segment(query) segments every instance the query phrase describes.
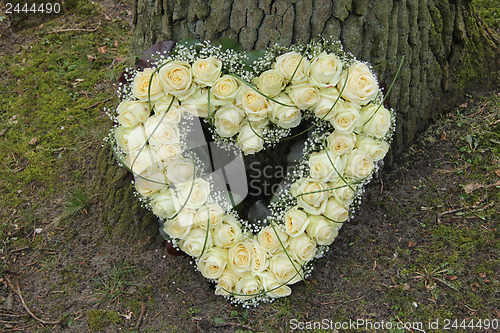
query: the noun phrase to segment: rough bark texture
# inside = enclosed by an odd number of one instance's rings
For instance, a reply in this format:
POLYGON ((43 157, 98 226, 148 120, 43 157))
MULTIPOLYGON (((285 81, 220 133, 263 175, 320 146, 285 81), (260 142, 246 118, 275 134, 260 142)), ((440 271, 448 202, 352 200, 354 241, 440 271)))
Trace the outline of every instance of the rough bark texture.
MULTIPOLYGON (((133 53, 139 55, 153 43, 164 40, 179 40, 189 37, 212 40, 225 37, 239 41, 246 50, 266 47, 272 43, 287 45, 298 42, 305 42, 317 36, 331 36, 342 41, 346 50, 351 52, 359 59, 371 62, 382 81, 388 86, 396 74, 401 56, 405 56, 403 66, 391 93, 388 98, 388 105, 397 111, 397 127, 391 152, 387 159, 390 163, 393 156, 401 152, 428 123, 448 107, 452 107, 464 88, 488 75, 492 70, 498 68, 498 40, 494 33, 484 28, 477 16, 472 2, 463 0, 401 0, 397 1, 335 0, 135 0, 134 11, 133 53)), ((109 208, 121 205, 121 196, 132 196, 121 184, 106 185, 109 197, 104 205, 109 208), (123 193, 117 196, 116 189, 123 193)), ((116 178, 114 161, 101 160, 101 171, 116 178)), ((109 153, 101 152, 101 159, 111 158, 109 153)))

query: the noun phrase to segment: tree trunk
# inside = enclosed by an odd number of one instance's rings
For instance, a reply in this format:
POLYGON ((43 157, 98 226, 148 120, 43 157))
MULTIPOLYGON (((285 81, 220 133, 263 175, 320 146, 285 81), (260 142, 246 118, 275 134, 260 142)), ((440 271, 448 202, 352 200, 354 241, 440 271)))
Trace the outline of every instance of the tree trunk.
MULTIPOLYGON (((195 37, 201 40, 213 40, 225 37, 239 41, 246 50, 264 48, 273 43, 288 45, 299 42, 306 42, 317 36, 332 36, 341 41, 345 48, 359 59, 371 62, 380 78, 388 87, 394 78, 403 55, 405 59, 396 82, 387 100, 389 106, 397 111, 397 126, 393 143, 386 161, 391 162, 394 155, 400 153, 429 122, 445 110, 455 106, 465 88, 481 80, 498 67, 498 37, 483 26, 475 11, 472 1, 422 0, 379 1, 357 0, 210 0, 134 0, 134 25, 132 49, 135 55, 139 55, 153 43, 164 40, 179 40, 190 37, 195 37)), ((106 147, 100 154, 100 173, 106 177, 102 184, 106 191, 105 210, 132 205, 133 198, 130 186, 122 184, 125 174, 120 170, 106 147), (120 183, 108 184, 112 179, 119 179, 120 183)), ((108 214, 109 219, 133 219, 142 224, 151 217, 127 217, 108 214)))

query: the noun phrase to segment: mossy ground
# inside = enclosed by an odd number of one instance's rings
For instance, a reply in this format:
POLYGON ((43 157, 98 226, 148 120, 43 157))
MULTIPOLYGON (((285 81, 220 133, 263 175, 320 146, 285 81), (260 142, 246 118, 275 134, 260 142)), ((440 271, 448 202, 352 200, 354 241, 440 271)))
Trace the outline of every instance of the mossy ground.
MULTIPOLYGON (((498 319, 499 266, 500 138, 500 91, 471 93, 462 106, 437 121, 386 171, 368 187, 363 203, 353 220, 343 228, 326 258, 320 260, 309 281, 313 292, 302 283, 294 285, 291 297, 248 310, 232 306, 225 300, 213 295, 213 287, 193 269, 188 258, 169 256, 164 248, 144 248, 131 241, 112 240, 113 226, 102 222, 103 210, 93 183, 93 176, 97 160, 96 152, 110 124, 102 108, 117 105, 113 84, 116 74, 110 66, 128 54, 127 44, 130 34, 129 14, 130 3, 110 0, 102 3, 67 2, 67 11, 53 17, 25 20, 5 19, 0 22, 2 37, 0 64, 2 68, 0 103, 0 251, 0 326, 4 330, 21 329, 32 332, 66 331, 125 332, 245 332, 249 331, 288 332, 292 318, 302 322, 344 322, 360 320, 427 323, 440 320, 440 329, 427 332, 443 331, 444 319, 498 319), (43 325, 29 317, 6 282, 6 278, 18 285, 29 308, 41 319, 62 320, 60 325, 43 325)), ((349 331, 371 331, 363 326, 349 331)), ((330 330, 318 328, 310 331, 325 332, 330 330)), ((458 328, 452 331, 472 331, 458 328)))

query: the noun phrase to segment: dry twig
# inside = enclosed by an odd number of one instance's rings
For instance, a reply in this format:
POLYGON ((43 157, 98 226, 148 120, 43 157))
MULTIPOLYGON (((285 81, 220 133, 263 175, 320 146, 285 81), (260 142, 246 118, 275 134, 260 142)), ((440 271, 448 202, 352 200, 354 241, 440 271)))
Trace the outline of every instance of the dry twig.
POLYGON ((94 28, 90 29, 86 28, 78 28, 64 29, 56 30, 49 33, 56 33, 72 31, 77 31, 90 32, 94 32, 98 30, 101 24, 101 21, 99 21, 98 25, 94 28))
POLYGON ((141 302, 141 311, 137 322, 135 326, 135 330, 138 330, 140 326, 143 319, 144 313, 145 315, 146 307, 144 303, 145 302, 141 302))

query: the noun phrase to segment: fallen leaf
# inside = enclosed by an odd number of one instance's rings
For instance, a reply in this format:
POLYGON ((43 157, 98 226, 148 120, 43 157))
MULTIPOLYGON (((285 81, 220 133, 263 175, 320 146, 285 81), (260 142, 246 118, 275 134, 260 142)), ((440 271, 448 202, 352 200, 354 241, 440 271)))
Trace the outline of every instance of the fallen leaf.
POLYGON ((119 47, 119 43, 116 39, 114 42, 114 45, 117 49, 119 47))
POLYGON ((444 130, 443 132, 440 139, 442 141, 446 140, 446 136, 447 138, 446 133, 444 130))
POLYGON ((106 44, 105 46, 99 47, 98 46, 98 51, 103 54, 104 54, 108 51, 106 50, 107 48, 106 44))
POLYGON ((408 246, 409 248, 414 246, 415 244, 415 242, 411 241, 410 240, 408 246))
POLYGON ((4 134, 7 132, 7 128, 5 128, 0 131, 0 136, 6 135, 4 134))
POLYGON ((468 103, 466 102, 460 105, 461 108, 466 108, 468 105, 468 103))
POLYGON ((32 138, 29 143, 31 145, 37 144, 35 143, 39 140, 36 138, 32 138))
POLYGON ((408 283, 404 283, 403 286, 403 290, 408 291, 406 290, 410 290, 410 285, 408 283))
POLYGON ((483 185, 476 183, 469 183, 471 184, 467 184, 464 188, 467 194, 469 194, 478 189, 484 187, 483 185))

